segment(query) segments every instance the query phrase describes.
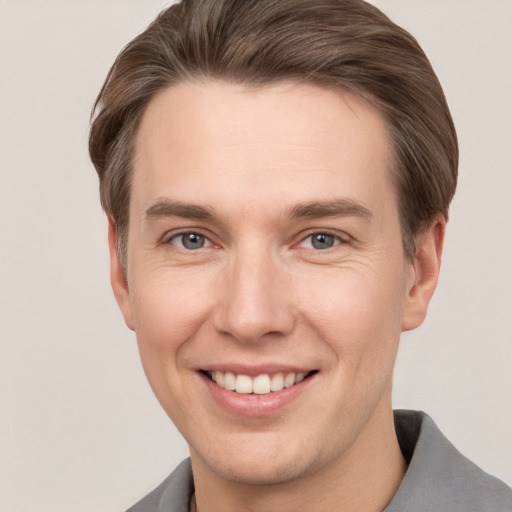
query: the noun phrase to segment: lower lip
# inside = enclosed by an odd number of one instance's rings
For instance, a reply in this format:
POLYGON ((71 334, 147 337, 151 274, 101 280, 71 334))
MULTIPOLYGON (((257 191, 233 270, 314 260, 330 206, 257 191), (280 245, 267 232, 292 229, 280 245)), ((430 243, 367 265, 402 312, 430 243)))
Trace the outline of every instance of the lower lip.
POLYGON ((219 386, 203 374, 199 373, 200 376, 205 383, 208 390, 216 401, 226 410, 237 415, 258 417, 256 416, 267 416, 276 413, 298 397, 312 382, 315 378, 316 374, 308 377, 299 383, 287 388, 277 391, 261 395, 255 394, 245 394, 227 390, 219 386))

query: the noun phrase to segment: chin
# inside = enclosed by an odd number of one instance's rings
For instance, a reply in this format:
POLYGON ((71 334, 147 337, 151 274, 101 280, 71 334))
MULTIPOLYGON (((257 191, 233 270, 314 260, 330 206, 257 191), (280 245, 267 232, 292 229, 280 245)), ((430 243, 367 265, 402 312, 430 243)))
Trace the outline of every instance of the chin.
POLYGON ((228 461, 221 463, 214 461, 209 465, 209 469, 214 472, 220 477, 226 480, 239 484, 251 486, 265 486, 285 484, 303 477, 305 473, 309 473, 307 466, 305 467, 298 461, 271 461, 267 458, 262 460, 247 462, 242 462, 238 461, 235 463, 228 461))
POLYGON ((213 450, 209 450, 204 454, 190 449, 193 463, 198 463, 207 467, 209 472, 215 473, 218 477, 238 484, 255 486, 276 485, 288 483, 314 472, 321 466, 320 461, 305 449, 305 445, 298 442, 296 447, 288 444, 286 452, 283 448, 285 443, 267 439, 259 439, 254 443, 246 441, 230 443, 229 449, 221 451, 220 447, 213 450))

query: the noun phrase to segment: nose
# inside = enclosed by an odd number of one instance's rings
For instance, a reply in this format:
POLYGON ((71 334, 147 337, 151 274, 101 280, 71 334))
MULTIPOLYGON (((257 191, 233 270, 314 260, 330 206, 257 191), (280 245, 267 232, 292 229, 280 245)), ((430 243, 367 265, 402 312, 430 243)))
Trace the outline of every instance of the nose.
POLYGON ((295 311, 291 283, 276 258, 259 250, 240 251, 231 259, 223 276, 222 286, 213 316, 214 327, 218 332, 231 336, 239 341, 248 343, 261 341, 265 339, 285 336, 293 330, 295 322, 295 311))

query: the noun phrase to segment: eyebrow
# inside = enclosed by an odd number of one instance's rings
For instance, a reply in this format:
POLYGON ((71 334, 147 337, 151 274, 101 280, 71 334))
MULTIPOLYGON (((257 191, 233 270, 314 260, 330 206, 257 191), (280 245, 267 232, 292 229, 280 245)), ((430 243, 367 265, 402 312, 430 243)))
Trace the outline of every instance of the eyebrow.
POLYGON ((300 203, 294 206, 287 212, 286 217, 293 219, 313 219, 327 217, 358 217, 369 221, 373 216, 370 210, 356 201, 349 199, 342 198, 328 201, 316 201, 300 203))
MULTIPOLYGON (((302 202, 288 209, 285 213, 285 218, 292 219, 314 219, 326 217, 358 217, 369 221, 372 217, 370 210, 354 200, 342 198, 328 201, 320 201, 302 202)), ((211 206, 204 206, 168 199, 160 199, 145 211, 145 218, 148 220, 155 220, 159 218, 174 217, 178 217, 197 220, 206 220, 213 221, 219 217, 211 206)))
POLYGON ((145 211, 145 218, 149 220, 155 220, 159 218, 172 217, 178 217, 199 220, 214 220, 217 216, 213 208, 193 204, 185 203, 179 201, 167 199, 160 199, 145 211))

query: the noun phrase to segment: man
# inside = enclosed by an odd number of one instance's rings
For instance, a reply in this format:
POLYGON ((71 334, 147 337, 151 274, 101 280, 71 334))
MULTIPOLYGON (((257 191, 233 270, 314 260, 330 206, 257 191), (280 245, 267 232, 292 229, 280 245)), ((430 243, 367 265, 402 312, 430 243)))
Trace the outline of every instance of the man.
POLYGON ((458 153, 455 131, 439 82, 417 42, 373 7, 359 0, 207 0, 185 1, 164 11, 152 25, 125 48, 112 68, 97 101, 90 139, 90 154, 99 175, 102 204, 108 215, 112 286, 127 325, 136 332, 143 366, 156 396, 189 445, 191 456, 164 483, 130 510, 180 511, 285 510, 419 510, 512 510, 512 491, 459 455, 424 413, 391 411, 392 372, 401 332, 420 326, 437 283, 449 204, 456 187, 458 153))

